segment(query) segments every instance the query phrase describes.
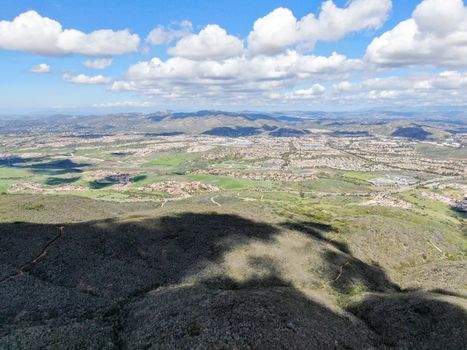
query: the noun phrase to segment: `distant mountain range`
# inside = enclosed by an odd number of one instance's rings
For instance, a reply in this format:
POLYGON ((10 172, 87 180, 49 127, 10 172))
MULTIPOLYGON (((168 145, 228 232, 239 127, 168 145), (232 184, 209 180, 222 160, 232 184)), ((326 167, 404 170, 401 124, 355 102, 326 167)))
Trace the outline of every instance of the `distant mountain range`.
POLYGON ((422 113, 410 112, 354 112, 350 113, 310 112, 299 111, 291 113, 273 112, 231 112, 212 110, 203 110, 195 112, 178 112, 128 113, 101 115, 61 115, 6 118, 0 119, 0 134, 68 133, 82 135, 79 137, 97 137, 104 134, 127 133, 144 133, 151 136, 173 136, 181 134, 222 136, 227 137, 241 137, 259 135, 267 135, 273 137, 302 136, 312 132, 324 132, 336 137, 362 137, 376 134, 422 140, 434 139, 466 132, 467 118, 460 112, 443 113, 439 112, 422 113))

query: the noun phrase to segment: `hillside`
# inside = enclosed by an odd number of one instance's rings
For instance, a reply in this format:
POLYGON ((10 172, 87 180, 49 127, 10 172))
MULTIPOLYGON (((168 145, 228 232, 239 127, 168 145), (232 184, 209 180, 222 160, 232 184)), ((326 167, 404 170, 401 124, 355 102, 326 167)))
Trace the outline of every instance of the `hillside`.
MULTIPOLYGON (((93 208, 106 207, 96 202, 65 197, 48 199, 30 196, 27 200, 44 204, 35 216, 43 222, 49 222, 55 201, 69 204, 56 223, 23 223, 10 216, 11 223, 0 224, 2 276, 0 282, 0 346, 10 349, 51 347, 84 348, 171 348, 241 348, 350 349, 395 347, 416 349, 437 348, 441 339, 451 339, 443 347, 447 349, 460 349, 465 343, 465 299, 456 296, 460 281, 451 278, 465 269, 465 264, 447 262, 436 265, 452 277, 436 282, 412 275, 404 286, 395 281, 412 273, 391 266, 420 255, 428 254, 427 259, 435 262, 437 253, 426 244, 406 239, 403 231, 394 232, 390 243, 375 239, 367 240, 363 252, 361 242, 352 237, 358 233, 307 220, 299 223, 276 216, 255 204, 247 208, 232 199, 221 198, 222 207, 217 209, 200 200, 195 204, 188 200, 162 209, 147 204, 145 209, 119 204, 106 213, 97 214, 93 208), (383 266, 375 263, 372 254, 401 240, 409 244, 406 253, 385 257, 383 266), (135 212, 121 217, 102 219, 116 210, 135 212), (89 208, 81 214, 89 219, 84 221, 73 214, 75 206, 89 208), (100 219, 88 221, 92 216, 100 219)), ((17 205, 22 197, 6 197, 10 206, 17 205)), ((456 249, 447 241, 436 241, 444 249, 456 249)), ((389 219, 374 228, 390 225, 389 219)))

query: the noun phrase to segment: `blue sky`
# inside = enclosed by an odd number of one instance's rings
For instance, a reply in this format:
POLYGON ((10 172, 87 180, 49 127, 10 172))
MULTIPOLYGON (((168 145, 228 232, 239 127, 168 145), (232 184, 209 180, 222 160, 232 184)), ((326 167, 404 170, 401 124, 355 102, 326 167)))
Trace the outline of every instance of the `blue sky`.
POLYGON ((392 1, 388 0, 280 1, 275 0, 199 1, 121 1, 112 0, 90 1, 0 0, 0 106, 3 113, 101 113, 135 110, 192 110, 210 108, 267 110, 320 109, 335 110, 382 107, 401 108, 416 104, 422 106, 467 104, 463 97, 467 84, 465 44, 454 38, 467 36, 467 12, 465 2, 457 0, 392 1), (107 60, 101 69, 85 67, 83 61, 107 60), (98 33, 108 29, 103 40, 98 33), (157 34, 149 35, 157 27, 157 34))

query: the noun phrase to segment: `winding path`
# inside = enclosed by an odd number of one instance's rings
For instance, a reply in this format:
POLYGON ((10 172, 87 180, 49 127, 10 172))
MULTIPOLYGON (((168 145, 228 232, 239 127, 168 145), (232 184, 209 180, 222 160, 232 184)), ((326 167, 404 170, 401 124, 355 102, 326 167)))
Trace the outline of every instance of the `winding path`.
POLYGON ((215 195, 214 197, 210 197, 212 198, 210 199, 212 203, 220 207, 223 206, 215 200, 215 195))
POLYGON ((63 236, 64 232, 64 226, 60 226, 59 228, 59 232, 54 238, 47 242, 45 246, 44 246, 39 254, 32 260, 20 266, 17 272, 0 280, 0 284, 14 278, 27 274, 30 269, 47 255, 48 250, 53 243, 63 236))

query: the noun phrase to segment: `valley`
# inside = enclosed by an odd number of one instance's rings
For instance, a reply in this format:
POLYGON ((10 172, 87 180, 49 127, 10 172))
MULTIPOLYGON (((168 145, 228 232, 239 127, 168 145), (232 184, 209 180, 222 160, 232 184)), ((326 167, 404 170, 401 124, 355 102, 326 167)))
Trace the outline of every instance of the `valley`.
POLYGON ((78 123, 94 123, 92 134, 66 117, 55 126, 34 121, 2 128, 0 143, 0 296, 0 349, 37 348, 53 345, 75 349, 169 348, 280 348, 285 342, 294 348, 347 349, 438 348, 440 338, 451 339, 446 349, 460 349, 465 344, 466 260, 467 134, 446 132, 459 126, 437 121, 423 128, 432 135, 423 140, 394 136, 395 130, 417 124, 417 120, 388 120, 369 125, 349 121, 343 127, 330 118, 316 119, 300 116, 278 117, 274 115, 210 112, 194 114, 173 114, 158 118, 140 115, 132 117, 97 116, 80 119, 78 123))

